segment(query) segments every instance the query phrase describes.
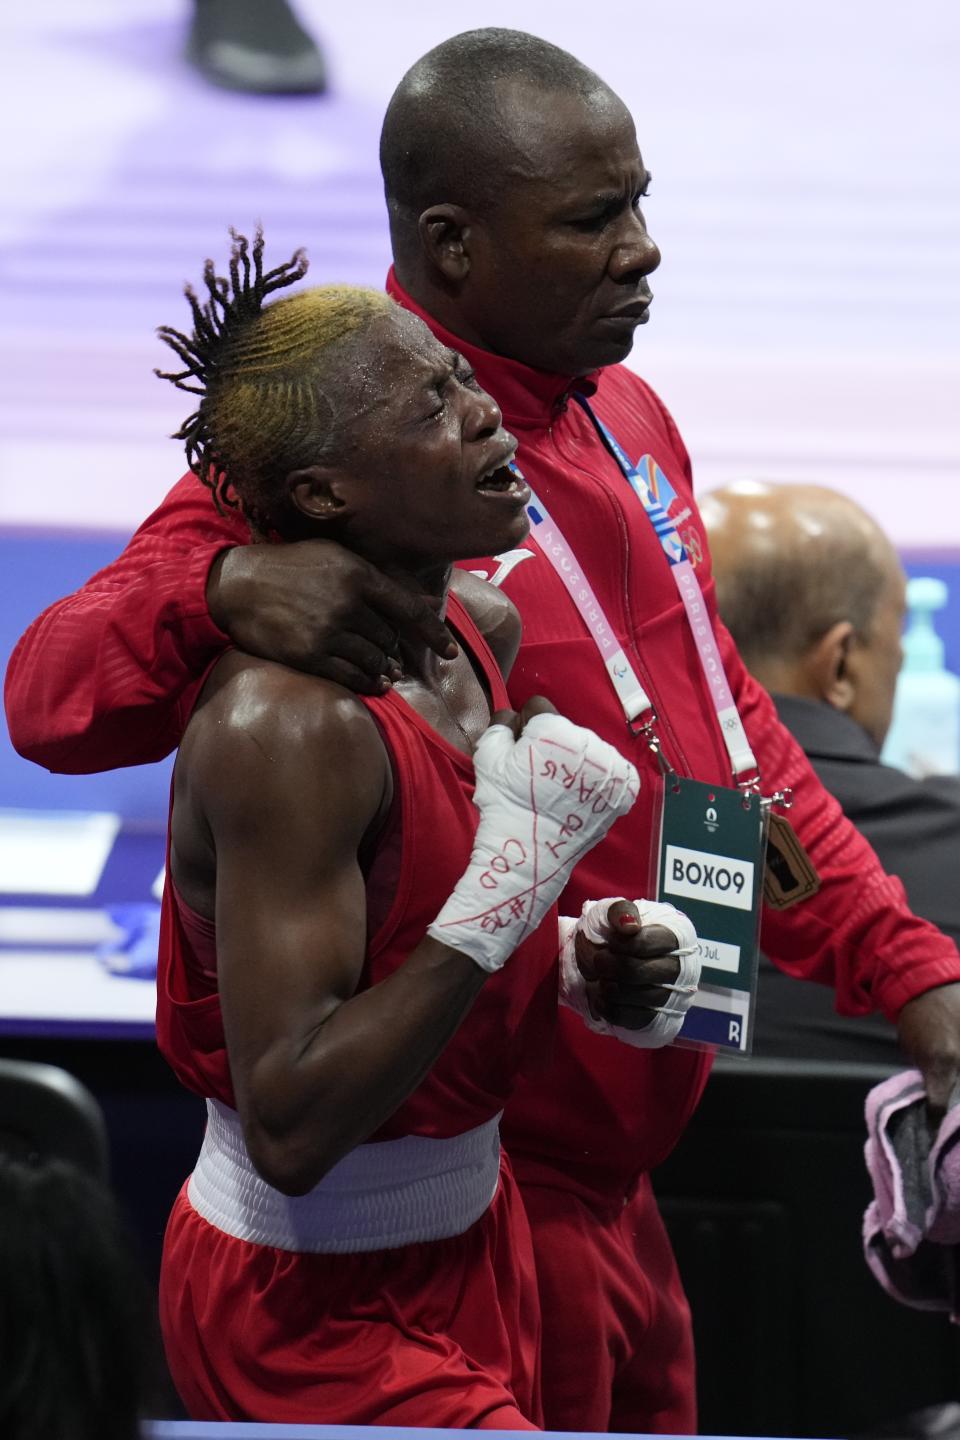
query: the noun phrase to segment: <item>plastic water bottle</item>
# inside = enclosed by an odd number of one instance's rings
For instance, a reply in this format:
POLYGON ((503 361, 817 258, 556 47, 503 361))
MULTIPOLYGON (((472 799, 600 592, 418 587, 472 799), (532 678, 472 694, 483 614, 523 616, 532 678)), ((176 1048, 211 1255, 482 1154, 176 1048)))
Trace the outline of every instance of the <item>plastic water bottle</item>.
POLYGON ((960 678, 944 668, 944 644, 935 627, 933 615, 947 604, 948 591, 945 582, 931 577, 918 577, 909 581, 907 587, 908 622, 903 639, 904 661, 897 683, 892 724, 882 751, 882 760, 919 778, 934 774, 955 774, 960 772, 960 678))

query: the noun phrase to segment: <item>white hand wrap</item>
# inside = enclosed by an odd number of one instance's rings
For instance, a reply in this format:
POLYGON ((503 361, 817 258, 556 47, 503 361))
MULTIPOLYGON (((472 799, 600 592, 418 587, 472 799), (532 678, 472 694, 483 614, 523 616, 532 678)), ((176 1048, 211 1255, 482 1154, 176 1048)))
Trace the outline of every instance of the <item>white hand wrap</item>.
POLYGON ((509 727, 499 724, 489 727, 478 743, 474 759, 476 778, 474 801, 481 815, 468 867, 427 934, 468 955, 486 971, 498 971, 521 942, 534 930, 564 887, 575 864, 605 834, 615 819, 629 810, 639 791, 639 778, 632 764, 591 732, 555 714, 541 714, 529 721, 517 741, 509 727))
POLYGON ((657 1011, 652 1021, 640 1031, 613 1025, 591 1013, 587 993, 587 984, 576 961, 575 944, 578 932, 597 945, 606 944, 612 935, 605 919, 615 898, 585 902, 579 919, 560 917, 560 1003, 575 1011, 589 1028, 599 1034, 612 1036, 636 1048, 660 1048, 672 1042, 679 1032, 697 989, 701 971, 698 943, 695 928, 687 916, 669 903, 634 900, 642 926, 663 925, 677 936, 677 948, 671 952, 679 957, 680 969, 676 982, 657 987, 671 992, 671 1000, 657 1011))

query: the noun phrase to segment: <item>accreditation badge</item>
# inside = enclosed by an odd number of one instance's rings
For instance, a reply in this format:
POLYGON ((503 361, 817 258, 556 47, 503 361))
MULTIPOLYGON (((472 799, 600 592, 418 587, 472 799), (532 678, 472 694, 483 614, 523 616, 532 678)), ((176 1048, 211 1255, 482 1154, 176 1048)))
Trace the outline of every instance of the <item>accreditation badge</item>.
POLYGON ((757 971, 759 923, 764 884, 764 860, 769 810, 758 795, 672 775, 664 783, 658 866, 658 899, 672 903, 689 916, 697 931, 702 970, 699 988, 675 1044, 688 1047, 717 1047, 747 1056, 752 1050, 752 1027, 757 971))

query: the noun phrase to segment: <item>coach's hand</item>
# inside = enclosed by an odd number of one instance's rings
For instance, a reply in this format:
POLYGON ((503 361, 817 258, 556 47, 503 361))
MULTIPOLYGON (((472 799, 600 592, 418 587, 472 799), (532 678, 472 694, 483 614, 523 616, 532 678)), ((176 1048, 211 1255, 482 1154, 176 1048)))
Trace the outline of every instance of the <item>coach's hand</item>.
POLYGON ((425 644, 441 657, 452 658, 458 652, 454 638, 413 582, 388 576, 362 558, 331 541, 313 539, 282 545, 245 545, 223 550, 212 565, 207 587, 207 602, 212 619, 240 649, 298 670, 320 675, 359 693, 379 694, 401 675, 398 659, 399 636, 425 644))
POLYGON ((901 1047, 922 1073, 931 1110, 940 1115, 946 1110, 952 1091, 960 1079, 960 983, 948 983, 920 994, 904 1005, 898 1018, 898 1030, 901 1047))

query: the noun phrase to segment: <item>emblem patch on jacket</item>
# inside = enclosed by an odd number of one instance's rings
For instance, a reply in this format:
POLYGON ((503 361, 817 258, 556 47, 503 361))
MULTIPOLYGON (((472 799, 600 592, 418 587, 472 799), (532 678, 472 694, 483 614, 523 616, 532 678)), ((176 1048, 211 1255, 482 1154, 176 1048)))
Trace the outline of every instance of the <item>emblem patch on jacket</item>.
MULTIPOLYGON (((691 520, 691 507, 680 498, 662 468, 650 454, 645 454, 637 463, 636 476, 644 486, 651 501, 661 509, 676 531, 689 559, 691 565, 694 569, 703 561, 704 551, 702 536, 695 525, 683 523, 691 520)), ((680 557, 668 550, 668 556, 675 564, 680 557)), ((661 533, 660 538, 666 550, 668 542, 665 535, 661 533)))

